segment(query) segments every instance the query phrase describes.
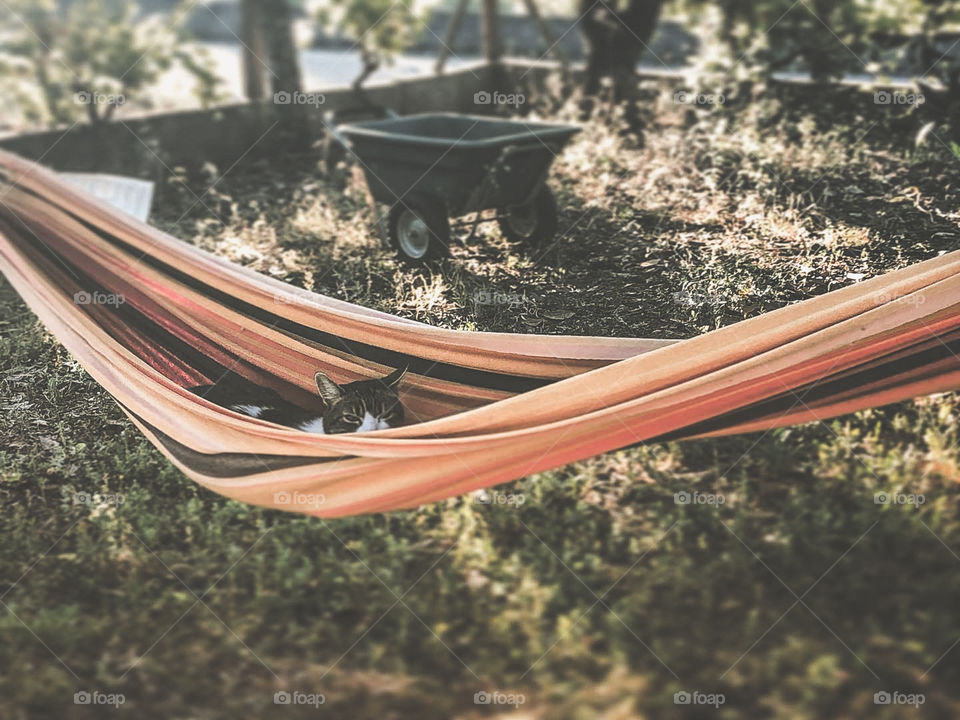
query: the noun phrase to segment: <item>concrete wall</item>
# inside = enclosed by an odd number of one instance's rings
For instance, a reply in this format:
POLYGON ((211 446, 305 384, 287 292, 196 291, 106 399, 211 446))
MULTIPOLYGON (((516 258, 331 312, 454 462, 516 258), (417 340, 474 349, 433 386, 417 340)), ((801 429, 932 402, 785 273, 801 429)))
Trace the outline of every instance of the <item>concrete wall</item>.
MULTIPOLYGON (((283 138, 277 128, 268 131, 277 119, 277 106, 270 102, 258 104, 233 104, 206 110, 151 114, 114 121, 97 126, 78 124, 74 128, 0 137, 0 146, 59 170, 116 173, 158 180, 169 177, 172 167, 194 168, 207 160, 225 169, 242 157, 270 156, 283 138)), ((493 89, 494 72, 481 63, 444 74, 397 81, 368 87, 365 95, 372 102, 404 114, 432 111, 449 111, 478 114, 491 108, 474 104, 474 93, 493 89)), ((547 89, 547 79, 559 70, 555 62, 506 61, 504 91, 514 87, 528 93, 547 89)), ((345 112, 358 107, 358 98, 349 88, 322 91, 326 101, 307 110, 318 139, 322 134, 327 111, 345 112)), ((785 83, 816 98, 841 91, 842 85, 813 86, 793 81, 785 83)), ((673 71, 639 72, 640 78, 657 79, 676 87, 684 86, 682 75, 673 71)), ((859 94, 874 90, 857 85, 846 88, 859 94)), ((573 81, 580 80, 581 67, 573 67, 573 81)), ((886 83, 882 87, 898 87, 897 83, 886 83)))
MULTIPOLYGON (((167 177, 174 166, 194 167, 202 162, 209 161, 226 168, 243 155, 268 155, 282 138, 276 127, 268 132, 277 119, 277 106, 268 101, 260 104, 245 103, 220 106, 214 109, 152 114, 116 120, 97 126, 79 124, 71 128, 1 137, 0 147, 59 170, 111 172, 153 179, 167 177)), ((394 109, 401 114, 431 111, 477 112, 473 100, 474 93, 486 87, 490 74, 487 67, 478 65, 452 71, 440 77, 431 76, 369 86, 364 93, 371 102, 394 109)), ((326 112, 355 109, 361 104, 350 89, 315 90, 325 96, 322 104, 308 106, 308 115, 318 136, 322 133, 326 112)))

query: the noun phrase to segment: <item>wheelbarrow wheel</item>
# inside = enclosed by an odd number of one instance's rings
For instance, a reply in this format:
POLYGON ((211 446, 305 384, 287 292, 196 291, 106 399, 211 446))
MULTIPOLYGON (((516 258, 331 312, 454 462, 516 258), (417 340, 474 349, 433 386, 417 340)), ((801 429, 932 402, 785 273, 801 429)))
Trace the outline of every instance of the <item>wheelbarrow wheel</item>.
POLYGON ((509 206, 498 215, 498 224, 503 235, 512 242, 520 242, 535 246, 543 245, 552 240, 556 233, 558 225, 558 207, 553 194, 547 186, 543 186, 532 201, 522 205, 509 206))
POLYGON ((443 204, 437 201, 431 202, 424 198, 411 201, 404 201, 392 207, 388 220, 388 235, 390 243, 404 261, 413 264, 423 264, 441 259, 449 254, 450 234, 450 224, 443 204))

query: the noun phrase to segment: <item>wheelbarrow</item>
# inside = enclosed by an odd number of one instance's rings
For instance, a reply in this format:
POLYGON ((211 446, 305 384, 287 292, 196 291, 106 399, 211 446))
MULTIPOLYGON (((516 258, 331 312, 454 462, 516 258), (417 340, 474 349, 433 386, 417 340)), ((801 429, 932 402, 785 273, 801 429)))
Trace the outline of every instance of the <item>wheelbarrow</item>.
POLYGON ((557 204, 545 181, 553 159, 580 128, 573 125, 533 122, 446 113, 432 113, 346 124, 333 130, 360 163, 373 199, 391 206, 386 228, 389 242, 406 262, 423 263, 448 255, 451 236, 451 219, 475 212, 474 233, 484 210, 497 210, 496 219, 504 236, 513 241, 539 245, 553 239, 557 228, 557 204))

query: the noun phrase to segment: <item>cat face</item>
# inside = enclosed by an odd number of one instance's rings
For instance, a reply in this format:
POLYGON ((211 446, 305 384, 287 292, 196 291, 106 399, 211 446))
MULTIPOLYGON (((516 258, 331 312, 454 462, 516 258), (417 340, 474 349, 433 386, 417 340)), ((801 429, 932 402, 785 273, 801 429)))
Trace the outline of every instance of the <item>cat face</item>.
POLYGON ((324 432, 328 434, 364 432, 398 426, 403 421, 404 411, 397 393, 397 388, 407 369, 399 368, 384 378, 360 381, 339 385, 322 372, 316 372, 315 379, 319 393, 325 404, 323 419, 324 432))

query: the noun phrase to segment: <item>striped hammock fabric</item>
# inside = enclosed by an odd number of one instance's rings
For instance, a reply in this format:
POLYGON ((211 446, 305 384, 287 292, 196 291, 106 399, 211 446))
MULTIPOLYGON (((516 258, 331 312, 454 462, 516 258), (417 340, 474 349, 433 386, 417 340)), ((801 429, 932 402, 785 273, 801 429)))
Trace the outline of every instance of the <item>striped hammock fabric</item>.
POLYGON ((0 152, 0 269, 39 318, 118 403, 142 433, 187 475, 209 489, 244 502, 320 516, 339 516, 407 508, 490 486, 646 440, 739 433, 816 420, 960 386, 960 253, 953 253, 684 341, 480 333, 436 328, 298 289, 235 265, 172 238, 93 199, 38 165, 0 152), (319 368, 339 383, 380 376, 403 364, 410 368, 400 392, 411 425, 364 434, 312 435, 232 412, 185 390, 232 374, 277 391, 292 402, 316 407, 313 374, 319 368))

